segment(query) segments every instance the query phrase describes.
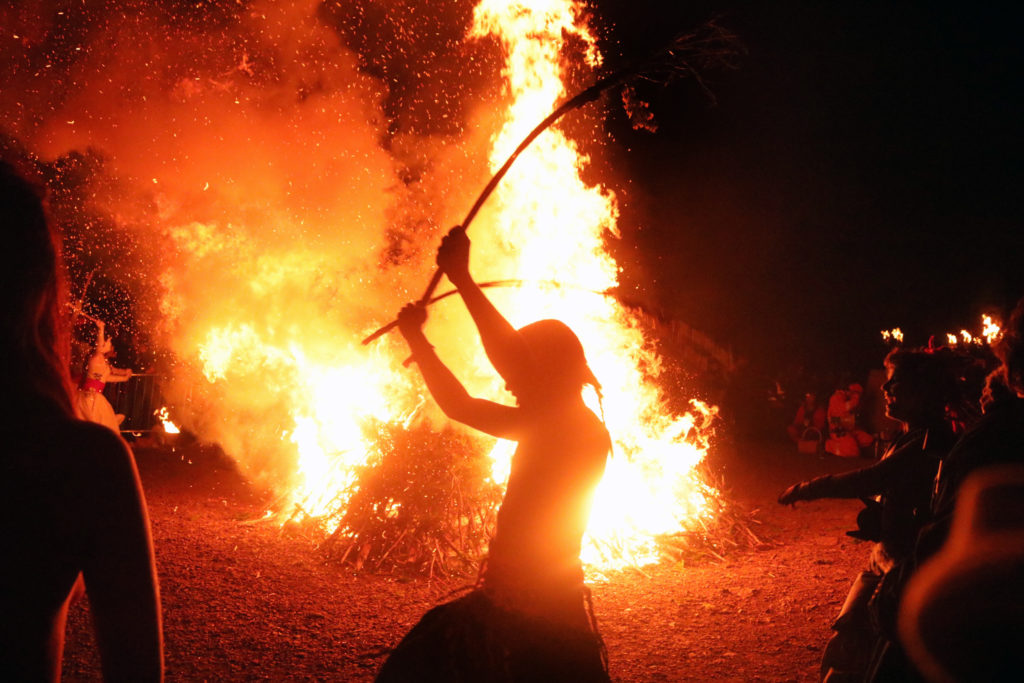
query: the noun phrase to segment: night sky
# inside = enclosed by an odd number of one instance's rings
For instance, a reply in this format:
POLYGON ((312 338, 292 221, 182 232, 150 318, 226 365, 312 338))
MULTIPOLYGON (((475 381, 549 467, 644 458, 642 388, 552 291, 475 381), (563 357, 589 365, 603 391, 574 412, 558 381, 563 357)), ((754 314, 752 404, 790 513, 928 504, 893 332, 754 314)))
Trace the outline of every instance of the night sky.
POLYGON ((856 371, 879 363, 885 351, 879 331, 900 325, 912 345, 963 327, 977 331, 981 313, 1006 308, 1024 293, 1022 216, 1022 21, 1018 11, 978 8, 974 4, 861 2, 671 3, 638 0, 603 4, 602 15, 613 22, 607 51, 639 52, 712 15, 738 35, 748 51, 736 70, 709 73, 706 78, 718 101, 713 106, 693 83, 641 89, 661 127, 655 136, 632 131, 621 114, 609 122, 617 145, 614 164, 628 177, 624 223, 641 226, 623 245, 628 277, 656 283, 642 288, 648 301, 769 368, 800 361, 819 368, 856 371))

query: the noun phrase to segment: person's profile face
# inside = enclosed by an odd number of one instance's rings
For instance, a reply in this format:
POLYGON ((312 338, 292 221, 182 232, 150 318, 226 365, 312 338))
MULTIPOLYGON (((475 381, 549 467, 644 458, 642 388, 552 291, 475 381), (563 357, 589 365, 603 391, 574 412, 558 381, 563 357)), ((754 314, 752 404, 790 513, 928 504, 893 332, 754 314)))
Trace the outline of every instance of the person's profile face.
POLYGON ((902 372, 897 365, 888 369, 888 378, 882 388, 885 399, 886 416, 902 422, 907 422, 922 413, 925 398, 922 394, 922 388, 912 381, 908 381, 906 373, 902 372))

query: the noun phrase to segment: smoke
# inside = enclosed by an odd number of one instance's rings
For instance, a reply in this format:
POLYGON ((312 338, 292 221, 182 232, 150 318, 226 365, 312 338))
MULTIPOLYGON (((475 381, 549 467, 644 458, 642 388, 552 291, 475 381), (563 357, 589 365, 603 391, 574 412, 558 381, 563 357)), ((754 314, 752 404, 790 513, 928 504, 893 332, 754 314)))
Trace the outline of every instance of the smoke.
MULTIPOLYGON (((296 465, 280 453, 304 406, 313 401, 308 383, 292 386, 295 373, 350 366, 355 357, 387 374, 401 350, 392 339, 376 350, 359 349, 358 339, 418 295, 431 270, 432 253, 440 228, 457 222, 486 178, 486 150, 493 108, 472 106, 493 79, 494 45, 463 40, 471 3, 425 12, 426 3, 275 1, 227 3, 139 2, 73 3, 50 0, 0 9, 5 34, 0 49, 0 124, 6 155, 23 154, 48 169, 75 287, 92 271, 130 302, 101 303, 96 286, 84 302, 95 314, 133 318, 131 326, 175 354, 163 391, 179 419, 202 438, 218 442, 254 476, 285 483, 296 465)), ((361 401, 360 410, 384 412, 352 377, 343 373, 329 379, 361 401)), ((417 402, 403 375, 386 379, 407 396, 385 410, 411 411, 417 402)))

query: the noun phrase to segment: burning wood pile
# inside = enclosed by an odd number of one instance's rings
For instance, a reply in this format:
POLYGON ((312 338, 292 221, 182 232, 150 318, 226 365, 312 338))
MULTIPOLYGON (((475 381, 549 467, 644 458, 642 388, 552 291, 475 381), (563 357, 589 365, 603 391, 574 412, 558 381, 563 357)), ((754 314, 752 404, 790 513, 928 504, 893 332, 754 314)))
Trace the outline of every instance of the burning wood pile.
MULTIPOLYGON (((0 115, 5 149, 52 170, 56 216, 77 233, 67 260, 75 278, 95 266, 123 279, 137 318, 178 359, 163 389, 175 423, 206 441, 219 443, 249 477, 282 495, 274 519, 318 528, 330 553, 340 561, 375 570, 407 569, 430 574, 465 574, 481 556, 512 453, 509 442, 480 442, 446 425, 401 363, 402 345, 386 338, 367 348, 358 341, 411 298, 433 269, 433 247, 531 130, 600 68, 602 59, 582 7, 569 0, 483 0, 470 14, 457 7, 439 11, 428 3, 355 3, 350 6, 256 0, 235 8, 107 3, 103 9, 75 8, 42 18, 4 9, 2 17, 18 44, 2 48, 7 64, 0 115), (88 240, 98 225, 120 258, 107 263, 88 240)), ((583 560, 598 570, 620 569, 701 552, 719 556, 729 545, 760 542, 701 471, 715 409, 694 400, 685 411, 672 410, 659 380, 665 366, 636 314, 604 293, 617 287, 620 268, 606 247, 619 237, 617 199, 611 187, 583 179, 598 144, 576 142, 560 129, 543 127, 474 210, 475 269, 486 279, 533 283, 495 293, 496 302, 515 325, 546 317, 564 319, 584 340, 592 368, 606 390, 603 410, 616 450, 597 494, 583 560)), ((658 53, 657 68, 676 74, 733 57, 726 34, 714 26, 658 53)), ((445 359, 475 395, 503 395, 478 348, 445 359)), ((470 339, 472 324, 457 308, 439 304, 431 313, 432 338, 470 339)))

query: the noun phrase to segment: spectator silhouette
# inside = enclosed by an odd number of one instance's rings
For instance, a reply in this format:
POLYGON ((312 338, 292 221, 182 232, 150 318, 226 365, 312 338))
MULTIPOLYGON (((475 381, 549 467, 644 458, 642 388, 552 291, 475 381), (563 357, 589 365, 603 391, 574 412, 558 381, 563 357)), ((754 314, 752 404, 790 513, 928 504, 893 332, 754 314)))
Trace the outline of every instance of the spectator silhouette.
POLYGON ((492 435, 518 441, 506 492, 477 590, 429 611, 401 642, 380 670, 378 681, 608 681, 604 650, 593 620, 579 556, 593 494, 604 470, 611 439, 601 421, 585 406, 580 393, 585 384, 597 385, 576 335, 560 321, 541 320, 516 331, 484 295, 468 273, 469 240, 458 226, 445 237, 436 258, 439 266, 458 289, 477 326, 486 354, 517 400, 515 408, 472 397, 438 358, 422 331, 426 311, 420 305, 408 305, 399 314, 399 326, 437 404, 451 418, 492 435))
MULTIPOLYGON (((1024 660, 1024 637, 1021 624, 1024 615, 1024 465, 1024 298, 1020 299, 1001 338, 993 348, 1002 365, 990 376, 983 403, 984 415, 964 433, 943 462, 932 503, 934 522, 921 531, 915 555, 905 563, 900 589, 889 603, 888 618, 898 609, 900 632, 915 663, 933 680, 1011 680, 1019 676, 1024 660)), ((878 680, 885 680, 903 662, 896 656, 880 659, 878 680)))
POLYGON ((148 518, 133 458, 122 440, 107 429, 75 419, 69 372, 69 343, 62 306, 65 293, 59 249, 48 225, 40 195, 8 165, 0 163, 0 208, 6 239, 0 275, 2 357, 5 361, 0 469, 0 533, 5 555, 0 570, 0 681, 59 680, 67 609, 82 582, 89 597, 105 679, 111 680, 152 681, 162 679, 161 617, 148 518))
POLYGON ((917 534, 928 514, 933 482, 940 462, 954 442, 952 428, 946 417, 946 406, 958 402, 957 363, 952 354, 900 349, 890 352, 885 361, 888 378, 883 386, 887 415, 903 424, 904 433, 891 444, 878 463, 865 468, 836 475, 828 475, 793 485, 780 495, 779 502, 784 504, 823 498, 862 498, 867 506, 858 517, 858 530, 849 535, 875 542, 867 570, 858 576, 832 629, 836 631, 823 656, 821 673, 824 678, 832 670, 837 681, 860 674, 867 666, 877 638, 871 623, 868 602, 883 576, 911 553, 917 534))

